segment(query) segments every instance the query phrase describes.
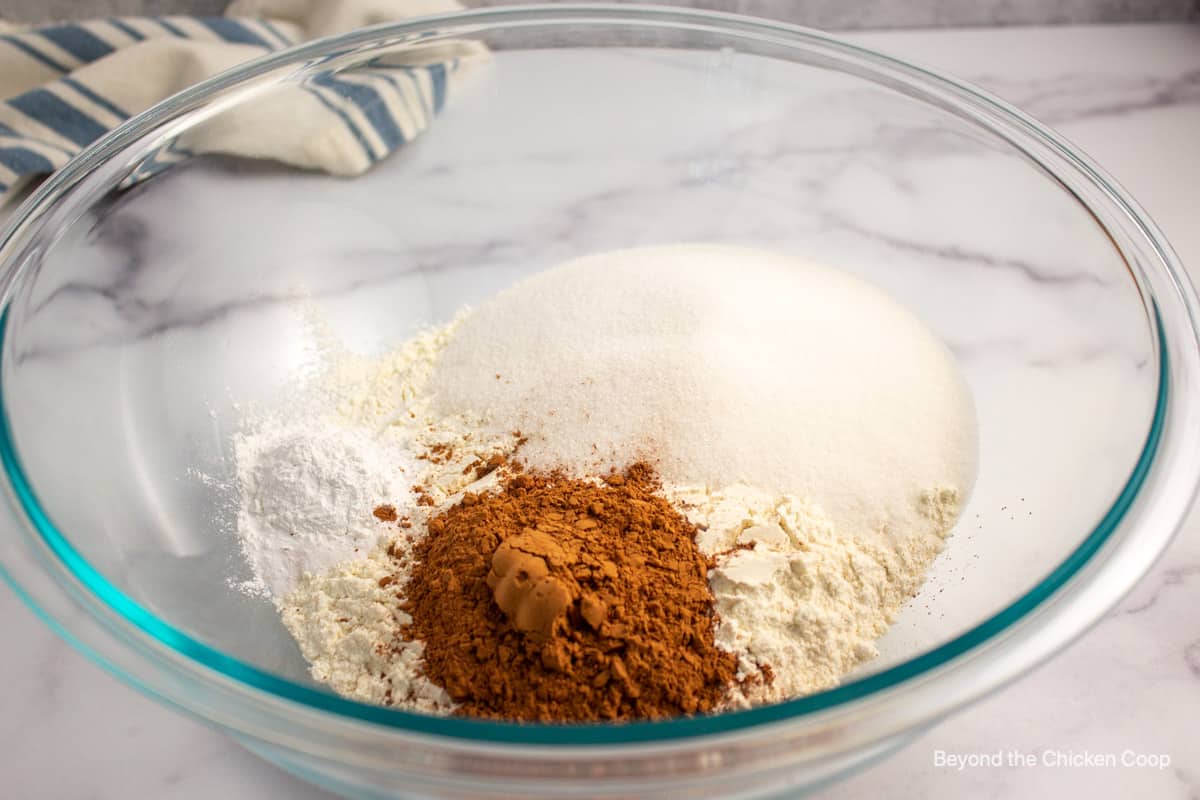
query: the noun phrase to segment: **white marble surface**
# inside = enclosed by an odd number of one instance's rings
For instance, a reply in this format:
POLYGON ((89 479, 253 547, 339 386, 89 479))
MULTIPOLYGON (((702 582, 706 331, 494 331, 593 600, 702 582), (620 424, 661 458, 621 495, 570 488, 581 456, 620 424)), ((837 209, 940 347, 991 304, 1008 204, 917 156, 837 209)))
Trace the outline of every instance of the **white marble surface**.
MULTIPOLYGON (((1063 790, 1107 798, 1131 795, 1193 797, 1200 789, 1200 745, 1191 733, 1200 710, 1200 637, 1190 613, 1200 595, 1200 523, 1193 523, 1139 589, 1087 637, 1049 665, 993 698, 952 718, 891 759, 828 792, 832 797, 1027 796, 1063 790), (1167 753, 1173 762, 1167 769, 1003 768, 957 771, 934 767, 934 751, 992 752, 998 749, 1037 753, 1048 748, 1074 751, 1167 753)), ((1052 124, 1091 153, 1127 186, 1164 228, 1184 260, 1200 264, 1200 233, 1194 223, 1193 190, 1200 178, 1200 28, 1192 26, 1128 27, 861 34, 856 39, 978 81, 1052 124)), ((12 642, 0 667, 0 706, 7 712, 0 733, 0 773, 7 797, 108 797, 133 796, 172 798, 285 796, 302 798, 322 795, 249 756, 222 737, 150 703, 101 673, 47 632, 10 594, 2 593, 5 629, 12 642)))

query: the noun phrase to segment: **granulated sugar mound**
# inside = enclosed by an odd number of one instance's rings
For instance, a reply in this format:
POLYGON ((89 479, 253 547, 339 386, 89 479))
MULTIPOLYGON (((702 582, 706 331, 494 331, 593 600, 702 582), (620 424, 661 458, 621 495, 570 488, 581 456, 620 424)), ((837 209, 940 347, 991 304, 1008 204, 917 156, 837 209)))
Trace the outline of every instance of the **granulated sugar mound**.
POLYGON ((463 320, 429 377, 435 415, 483 414, 507 431, 518 427, 528 439, 521 456, 532 467, 594 474, 641 459, 651 461, 666 482, 719 487, 742 482, 773 493, 807 498, 825 510, 838 530, 858 535, 904 531, 934 537, 945 533, 921 514, 921 491, 943 485, 969 494, 975 471, 975 422, 971 398, 950 353, 916 317, 878 290, 851 275, 779 254, 729 246, 675 245, 612 252, 583 258, 535 276, 487 301, 463 320))

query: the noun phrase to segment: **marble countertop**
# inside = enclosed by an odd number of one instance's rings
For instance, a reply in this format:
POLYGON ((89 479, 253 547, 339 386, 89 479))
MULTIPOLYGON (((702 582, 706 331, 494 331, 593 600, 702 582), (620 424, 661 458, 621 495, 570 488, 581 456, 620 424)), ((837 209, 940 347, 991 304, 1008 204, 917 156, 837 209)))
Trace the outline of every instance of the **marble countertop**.
MULTIPOLYGON (((1200 514, 1194 514, 1173 546, 1137 589, 1086 636, 1053 661, 989 699, 955 715, 889 759, 826 791, 828 797, 1022 797, 1064 792, 1101 797, 1195 797, 1200 795, 1200 741, 1193 735, 1200 708, 1200 635, 1193 612, 1200 595, 1200 514), (1144 767, 1008 766, 958 770, 937 764, 936 754, 999 751, 1039 755, 1045 751, 1166 754, 1170 763, 1144 767)), ((1133 193, 1165 231, 1186 264, 1200 265, 1200 227, 1196 227, 1194 195, 1200 176, 1200 25, 1139 25, 1127 26, 861 33, 848 38, 946 70, 989 88, 1051 125, 1089 152, 1133 193)), ((0 706, 6 713, 0 729, 0 772, 5 796, 24 798, 84 798, 151 797, 175 800, 216 796, 318 798, 328 796, 262 762, 226 738, 145 699, 96 668, 51 633, 10 592, 0 591, 0 615, 10 643, 0 664, 0 706)))

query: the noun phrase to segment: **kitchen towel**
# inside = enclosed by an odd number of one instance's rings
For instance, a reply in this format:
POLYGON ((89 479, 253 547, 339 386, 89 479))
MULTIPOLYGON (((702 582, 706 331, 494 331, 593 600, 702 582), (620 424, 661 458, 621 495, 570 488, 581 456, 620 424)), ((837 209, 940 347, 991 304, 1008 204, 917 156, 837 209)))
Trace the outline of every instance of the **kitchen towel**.
MULTIPOLYGON (((17 194, 23 184, 54 171, 106 131, 170 95, 248 59, 310 39, 344 32, 358 27, 460 8, 454 0, 233 0, 224 17, 200 18, 178 16, 109 18, 20 29, 0 27, 0 173, 0 204, 17 194)), ((302 80, 282 81, 260 92, 254 99, 212 117, 154 151, 126 180, 133 182, 197 153, 223 153, 271 160, 342 176, 358 175, 424 129, 444 101, 450 84, 484 49, 475 43, 441 41, 399 51, 383 51, 350 67, 316 70, 302 80)))

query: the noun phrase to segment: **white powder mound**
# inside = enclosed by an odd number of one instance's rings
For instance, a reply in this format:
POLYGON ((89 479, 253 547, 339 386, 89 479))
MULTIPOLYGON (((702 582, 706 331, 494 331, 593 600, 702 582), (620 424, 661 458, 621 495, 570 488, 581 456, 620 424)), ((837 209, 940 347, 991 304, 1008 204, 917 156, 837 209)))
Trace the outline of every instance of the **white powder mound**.
POLYGON ((881 291, 848 274, 770 252, 716 245, 677 245, 612 252, 583 258, 533 277, 496 296, 464 318, 431 373, 432 411, 440 416, 479 412, 530 437, 520 456, 532 467, 564 466, 581 474, 594 474, 643 456, 656 465, 665 482, 725 486, 743 481, 771 492, 808 498, 825 510, 839 530, 861 536, 914 529, 934 535, 917 508, 922 487, 952 486, 965 495, 974 481, 976 444, 973 402, 950 353, 922 323, 881 291))
POLYGON ((716 645, 739 656, 739 680, 764 676, 764 667, 770 667, 771 680, 751 680, 732 690, 729 705, 735 707, 782 701, 835 686, 847 672, 878 654, 874 641, 884 633, 905 601, 918 589, 924 572, 939 552, 958 509, 958 495, 951 490, 926 492, 921 507, 937 536, 907 538, 894 547, 881 547, 837 531, 832 521, 815 505, 792 496, 776 496, 752 486, 736 485, 716 492, 700 487, 664 486, 664 493, 700 530, 696 544, 707 555, 716 556, 716 567, 708 573, 719 621, 715 634, 716 645))
MULTIPOLYGON (((365 558, 387 531, 371 513, 379 504, 394 504, 402 516, 419 517, 411 486, 434 478, 457 491, 461 482, 461 464, 435 465, 416 459, 431 435, 424 411, 428 401, 424 388, 434 362, 454 331, 455 322, 420 332, 382 357, 372 358, 348 352, 328 331, 318 312, 305 309, 320 358, 310 379, 292 389, 286 402, 253 420, 234 442, 239 501, 238 530, 240 546, 254 577, 237 588, 251 594, 281 599, 306 572, 320 572, 347 560, 365 558)), ((461 448, 463 460, 487 449, 477 444, 473 449, 461 448)), ((462 431, 439 432, 441 438, 452 438, 462 431)))
POLYGON ((319 572, 349 559, 366 556, 387 531, 371 513, 380 503, 411 503, 411 486, 418 470, 415 461, 404 451, 384 445, 365 430, 334 425, 315 417, 300 417, 294 420, 270 420, 234 440, 241 501, 238 519, 239 541, 255 580, 243 589, 277 598, 287 593, 306 572, 319 572))

